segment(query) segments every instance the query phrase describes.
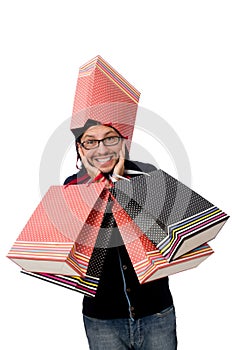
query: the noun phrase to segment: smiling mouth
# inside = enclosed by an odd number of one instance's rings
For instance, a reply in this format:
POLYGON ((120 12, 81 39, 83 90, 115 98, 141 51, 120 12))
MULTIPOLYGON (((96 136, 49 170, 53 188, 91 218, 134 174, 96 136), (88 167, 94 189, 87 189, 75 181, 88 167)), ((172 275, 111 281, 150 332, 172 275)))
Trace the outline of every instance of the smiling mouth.
POLYGON ((94 158, 94 160, 101 163, 105 163, 109 161, 114 157, 112 156, 108 156, 106 157, 102 158, 104 157, 98 158, 94 158))

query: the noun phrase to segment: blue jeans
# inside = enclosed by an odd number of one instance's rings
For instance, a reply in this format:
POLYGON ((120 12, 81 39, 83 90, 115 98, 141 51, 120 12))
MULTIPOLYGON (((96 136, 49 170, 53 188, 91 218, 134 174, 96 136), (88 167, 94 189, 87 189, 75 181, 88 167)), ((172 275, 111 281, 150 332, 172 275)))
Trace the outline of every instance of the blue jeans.
POLYGON ((172 306, 159 313, 139 319, 133 321, 132 319, 118 319, 104 320, 92 318, 83 315, 86 334, 88 339, 90 350, 116 350, 131 349, 138 350, 136 349, 147 350, 177 350, 176 323, 176 319, 174 307, 172 306))

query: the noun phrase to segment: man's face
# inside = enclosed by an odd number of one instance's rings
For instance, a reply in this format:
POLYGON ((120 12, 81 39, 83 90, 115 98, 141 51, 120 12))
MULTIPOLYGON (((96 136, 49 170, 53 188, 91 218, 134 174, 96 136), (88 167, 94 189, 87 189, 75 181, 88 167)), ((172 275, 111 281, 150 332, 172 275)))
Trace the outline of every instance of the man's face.
MULTIPOLYGON (((112 171, 118 161, 119 157, 119 153, 122 147, 122 140, 120 140, 119 143, 113 146, 105 146, 102 141, 96 149, 87 150, 81 146, 78 147, 82 147, 82 151, 84 155, 87 159, 90 164, 98 169, 103 173, 107 173, 112 171)), ((93 126, 87 129, 83 135, 81 139, 81 144, 85 141, 97 140, 101 140, 107 137, 120 136, 115 130, 110 127, 102 125, 96 125, 98 126, 93 126)))

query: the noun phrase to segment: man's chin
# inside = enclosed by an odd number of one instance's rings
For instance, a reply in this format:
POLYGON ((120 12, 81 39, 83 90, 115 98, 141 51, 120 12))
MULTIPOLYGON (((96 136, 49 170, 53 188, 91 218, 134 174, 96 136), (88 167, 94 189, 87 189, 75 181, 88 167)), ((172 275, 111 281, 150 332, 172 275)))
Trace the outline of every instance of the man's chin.
POLYGON ((102 173, 107 174, 111 173, 113 171, 114 167, 115 166, 111 167, 100 167, 99 169, 102 173))

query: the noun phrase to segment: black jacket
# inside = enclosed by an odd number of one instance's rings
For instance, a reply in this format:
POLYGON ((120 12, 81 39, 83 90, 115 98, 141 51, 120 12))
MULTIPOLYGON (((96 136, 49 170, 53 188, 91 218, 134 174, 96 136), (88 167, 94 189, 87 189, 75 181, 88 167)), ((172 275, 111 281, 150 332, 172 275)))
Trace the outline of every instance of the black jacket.
MULTIPOLYGON (((125 318, 133 317, 135 319, 150 315, 161 311, 173 304, 172 297, 169 288, 168 277, 159 279, 148 283, 140 284, 138 280, 126 249, 123 244, 119 231, 116 238, 114 233, 114 239, 117 240, 117 244, 110 244, 112 248, 108 248, 96 296, 92 298, 85 296, 83 302, 83 314, 89 317, 102 319, 125 318)), ((152 165, 139 162, 133 162, 128 160, 124 162, 126 169, 136 170, 146 172, 153 171, 157 169, 152 165)), ((65 184, 71 182, 75 183, 75 178, 80 183, 85 183, 89 178, 84 168, 78 173, 73 175, 66 179, 65 184)))

